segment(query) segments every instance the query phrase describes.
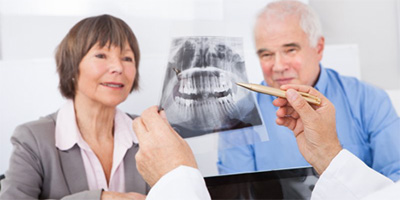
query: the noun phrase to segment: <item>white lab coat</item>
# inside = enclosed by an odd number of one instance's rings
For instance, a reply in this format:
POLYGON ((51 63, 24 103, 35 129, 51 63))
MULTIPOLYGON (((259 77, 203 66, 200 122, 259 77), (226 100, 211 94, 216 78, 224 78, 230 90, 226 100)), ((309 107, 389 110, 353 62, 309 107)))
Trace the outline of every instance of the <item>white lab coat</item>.
MULTIPOLYGON (((400 181, 395 183, 388 178, 370 168, 355 156, 346 150, 342 150, 332 161, 328 167, 319 179, 312 194, 312 199, 396 199, 400 199, 400 181)), ((180 166, 163 176, 150 191, 146 200, 171 199, 181 199, 206 200, 211 199, 206 187, 204 180, 200 172, 196 169, 184 166, 180 166)))
POLYGON ((185 166, 179 166, 179 167, 171 171, 162 177, 151 189, 147 196, 146 200, 189 200, 207 200, 211 199, 204 181, 203 177, 200 172, 200 171, 194 168, 185 166))
MULTIPOLYGON (((393 181, 381 174, 375 171, 369 167, 353 154, 344 149, 334 158, 326 170, 322 174, 316 184, 312 194, 312 199, 362 199, 366 198, 370 195, 379 195, 379 199, 390 199, 390 195, 397 195, 394 193, 388 194, 376 193, 383 189, 395 185, 393 181)), ((397 193, 398 197, 397 199, 400 199, 400 187, 397 193)), ((398 183, 396 187, 399 187, 400 183, 398 183)))

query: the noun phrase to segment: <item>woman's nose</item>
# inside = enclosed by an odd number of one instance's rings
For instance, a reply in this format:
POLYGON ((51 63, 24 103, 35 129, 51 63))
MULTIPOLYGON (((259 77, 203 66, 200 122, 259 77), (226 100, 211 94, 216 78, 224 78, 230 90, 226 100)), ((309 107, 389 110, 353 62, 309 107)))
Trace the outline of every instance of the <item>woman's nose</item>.
POLYGON ((113 73, 122 74, 123 70, 123 66, 120 60, 118 59, 113 59, 109 64, 110 68, 110 72, 113 73))

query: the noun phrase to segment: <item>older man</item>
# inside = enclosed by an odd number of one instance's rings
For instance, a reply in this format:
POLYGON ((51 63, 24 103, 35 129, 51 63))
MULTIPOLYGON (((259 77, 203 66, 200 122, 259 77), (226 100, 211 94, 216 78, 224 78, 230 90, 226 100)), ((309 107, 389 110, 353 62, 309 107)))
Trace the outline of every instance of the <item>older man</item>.
MULTIPOLYGON (((297 1, 277 1, 267 5, 258 16, 255 28, 255 42, 257 51, 264 77, 262 84, 278 88, 285 84, 302 84, 312 86, 318 90, 333 102, 336 108, 336 123, 339 141, 343 148, 353 153, 372 168, 393 180, 400 180, 400 119, 396 113, 388 96, 384 91, 362 82, 354 78, 341 76, 336 71, 320 66, 324 48, 324 39, 318 17, 310 7, 297 1)), ((278 109, 271 104, 276 97, 262 94, 257 94, 257 99, 269 136, 270 141, 228 149, 222 146, 219 155, 218 165, 220 173, 235 173, 249 171, 256 171, 309 166, 309 164, 299 152, 293 133, 289 129, 275 125, 275 111, 278 109)), ((222 144, 229 144, 229 139, 222 136, 220 140, 222 144)))

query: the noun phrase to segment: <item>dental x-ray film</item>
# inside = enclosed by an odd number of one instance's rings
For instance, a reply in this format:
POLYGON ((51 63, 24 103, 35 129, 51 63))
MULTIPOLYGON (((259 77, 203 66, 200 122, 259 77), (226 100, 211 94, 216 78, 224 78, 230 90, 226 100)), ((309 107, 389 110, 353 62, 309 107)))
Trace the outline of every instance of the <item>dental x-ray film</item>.
POLYGON ((173 39, 172 43, 165 77, 160 105, 166 112, 167 118, 173 128, 184 138, 200 136, 205 134, 254 126, 261 125, 262 121, 258 112, 253 96, 248 90, 240 88, 234 83, 239 82, 248 82, 246 74, 242 39, 234 37, 181 37, 173 39))

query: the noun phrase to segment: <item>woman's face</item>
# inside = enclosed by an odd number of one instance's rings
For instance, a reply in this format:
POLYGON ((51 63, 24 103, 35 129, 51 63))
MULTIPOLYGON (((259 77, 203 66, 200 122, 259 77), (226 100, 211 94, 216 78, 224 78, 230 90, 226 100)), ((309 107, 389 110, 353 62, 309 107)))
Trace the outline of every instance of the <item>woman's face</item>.
POLYGON ((107 44, 101 48, 98 44, 94 45, 82 59, 79 65, 80 74, 79 74, 75 99, 80 98, 79 100, 86 100, 92 103, 99 103, 105 106, 115 107, 126 99, 130 92, 133 84, 136 72, 134 53, 127 42, 124 49, 116 46, 110 46, 107 44))

